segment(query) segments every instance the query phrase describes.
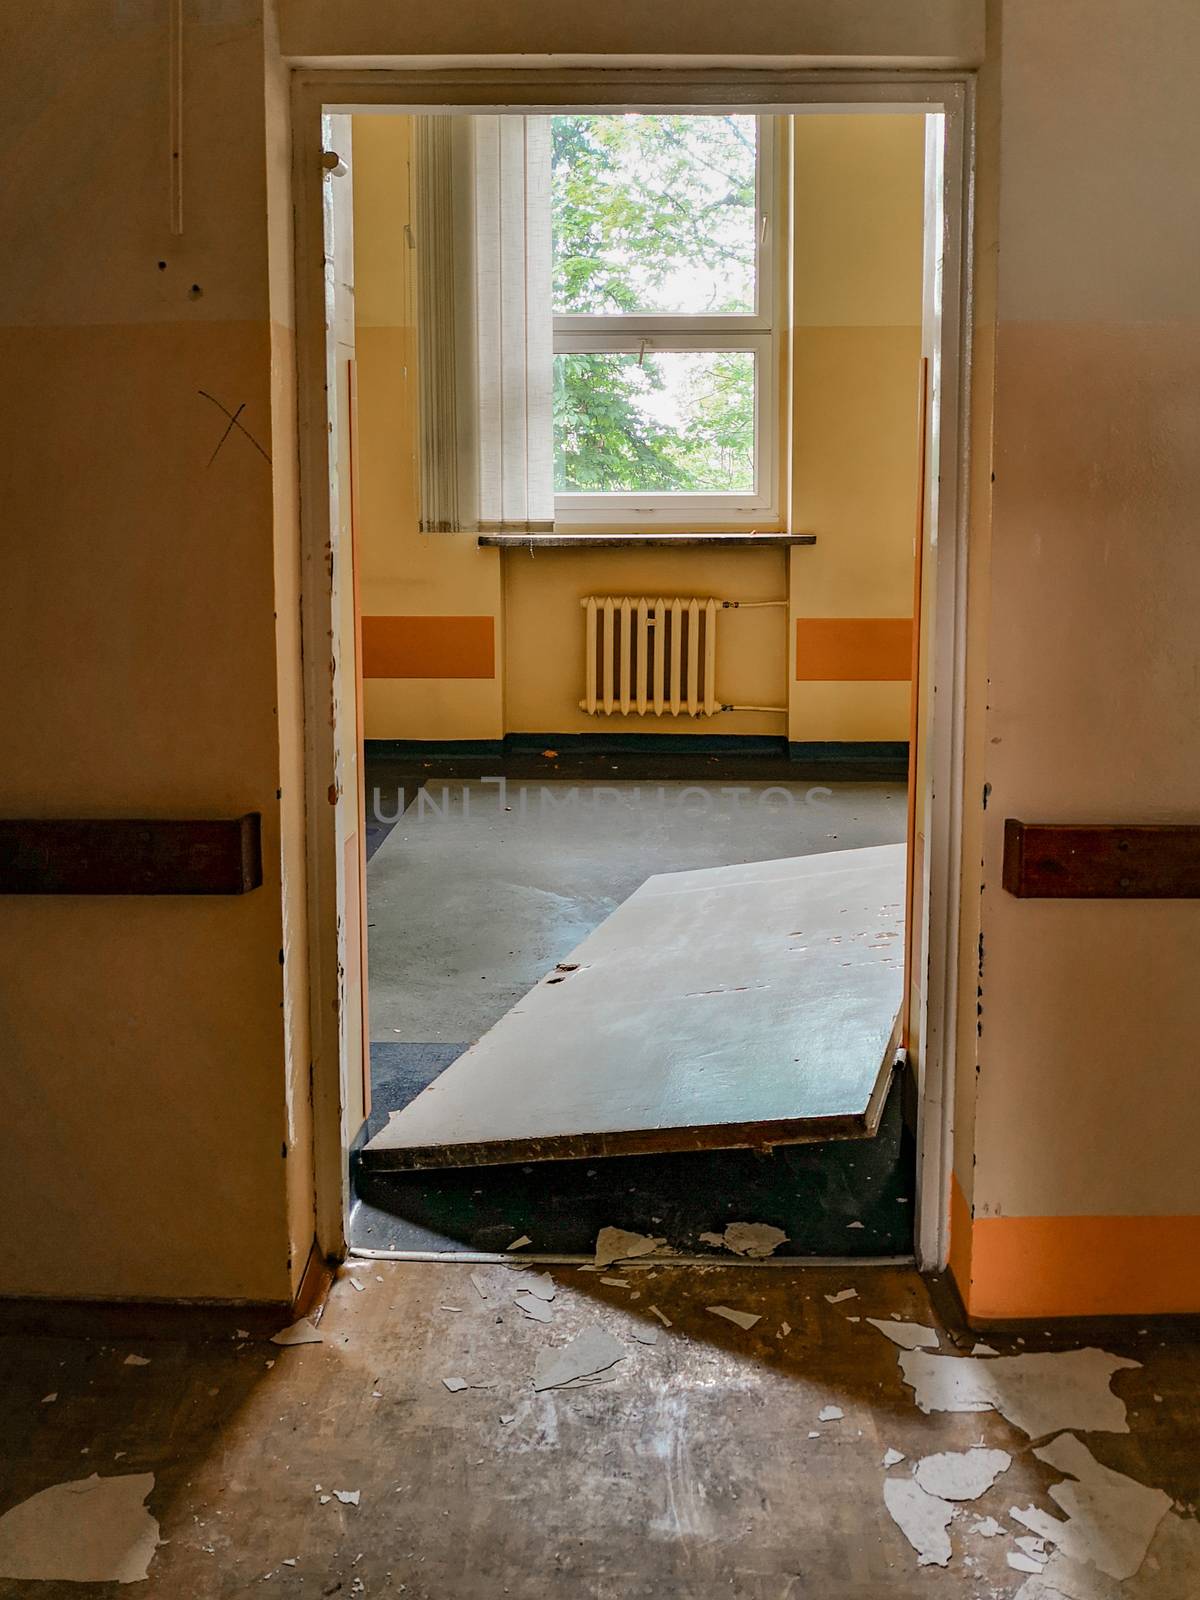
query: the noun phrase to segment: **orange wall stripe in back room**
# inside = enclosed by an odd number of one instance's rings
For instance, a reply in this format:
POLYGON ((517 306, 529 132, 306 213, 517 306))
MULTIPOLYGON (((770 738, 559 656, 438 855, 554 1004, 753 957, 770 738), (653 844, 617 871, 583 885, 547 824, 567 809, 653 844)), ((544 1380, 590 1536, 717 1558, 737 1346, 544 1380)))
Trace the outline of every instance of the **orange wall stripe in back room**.
POLYGON ((796 622, 796 681, 909 681, 912 669, 912 623, 910 618, 798 618, 796 622))
POLYGON ((363 676, 369 678, 491 679, 495 677, 495 625, 493 616, 363 616, 362 625, 363 676))

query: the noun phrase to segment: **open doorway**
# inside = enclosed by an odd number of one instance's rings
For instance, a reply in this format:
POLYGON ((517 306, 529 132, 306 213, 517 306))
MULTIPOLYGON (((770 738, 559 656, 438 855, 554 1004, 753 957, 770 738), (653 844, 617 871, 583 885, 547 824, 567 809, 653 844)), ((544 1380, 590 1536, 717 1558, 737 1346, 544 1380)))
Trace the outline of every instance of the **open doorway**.
MULTIPOLYGON (((422 396, 422 372, 470 339, 429 339, 415 308, 435 303, 422 253, 431 224, 412 188, 437 176, 414 113, 343 118, 332 148, 355 182, 355 388, 351 449, 368 765, 358 794, 371 858, 366 872, 374 1105, 358 1175, 402 1192, 400 1229, 375 1242, 409 1248, 501 1249, 525 1232, 544 1250, 574 1253, 601 1214, 581 1200, 600 1191, 609 1224, 666 1228, 680 1250, 752 1209, 778 1223, 798 1254, 902 1254, 912 1245, 919 1085, 889 1071, 905 1025, 906 840, 921 830, 921 796, 906 797, 910 697, 922 630, 912 624, 929 422, 931 325, 927 177, 942 118, 919 113, 637 115, 563 109, 559 116, 477 118, 504 132, 538 123, 550 149, 551 277, 539 295, 526 265, 521 361, 535 335, 549 353, 551 485, 547 518, 526 438, 517 455, 519 507, 445 515, 446 463, 422 461, 422 418, 440 403, 479 487, 489 463, 462 421, 463 394, 422 396), (813 945, 848 944, 833 1010, 872 985, 874 1072, 843 1126, 821 1122, 821 1094, 761 1104, 774 1056, 824 1029, 825 991, 790 983, 753 942, 763 928, 783 934, 794 974, 814 968, 813 945), (649 1101, 616 1140, 591 1098, 577 1128, 561 1120, 564 1079, 629 1094, 611 1063, 616 1036, 643 1083, 664 1053, 662 994, 721 1003, 688 1037, 694 1073, 727 1102, 720 1116, 657 1117, 649 1101), (617 231, 597 210, 598 191, 645 236, 662 130, 674 139, 673 214, 717 209, 732 231, 711 236, 720 282, 668 233, 667 266, 609 248, 617 231), (720 204, 686 168, 721 169, 712 133, 751 151, 747 175, 722 170, 720 204), (684 944, 669 936, 676 888, 693 892, 684 944), (416 1104, 427 1111, 417 1139, 389 1138, 416 1104), (409 517, 381 514, 380 493, 399 488, 409 517), (558 1096, 559 1143, 535 1112, 558 1096), (753 990, 774 988, 783 1003, 755 1011, 753 990), (577 303, 603 278, 604 312, 577 303), (569 238, 571 205, 587 217, 586 237, 569 238), (715 982, 683 990, 691 961, 715 982), (382 227, 371 222, 371 191, 386 196, 382 227)), ((840 1034, 802 1074, 808 1092, 844 1070, 850 1042, 840 1034)), ((691 1075, 676 1050, 666 1075, 676 1087, 691 1075)), ((525 424, 542 402, 525 389, 525 424)))

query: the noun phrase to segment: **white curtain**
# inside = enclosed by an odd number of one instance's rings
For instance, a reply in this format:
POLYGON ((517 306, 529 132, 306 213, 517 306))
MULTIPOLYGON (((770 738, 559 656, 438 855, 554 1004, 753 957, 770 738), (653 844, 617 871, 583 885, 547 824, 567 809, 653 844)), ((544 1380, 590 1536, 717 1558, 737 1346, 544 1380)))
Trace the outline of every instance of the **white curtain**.
POLYGON ((421 524, 423 531, 548 531, 554 524, 553 471, 550 126, 548 117, 486 116, 418 118, 414 171, 421 409, 421 524))

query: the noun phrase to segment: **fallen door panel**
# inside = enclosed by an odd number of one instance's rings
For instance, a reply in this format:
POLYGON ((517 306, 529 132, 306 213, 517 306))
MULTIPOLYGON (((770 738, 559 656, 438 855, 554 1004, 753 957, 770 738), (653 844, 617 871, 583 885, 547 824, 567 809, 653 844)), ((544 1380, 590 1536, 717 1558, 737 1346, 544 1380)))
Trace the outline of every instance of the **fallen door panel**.
POLYGON ((566 959, 371 1140, 361 1157, 373 1169, 420 1168, 776 1144, 872 1135, 882 1106, 903 982, 904 844, 652 876, 566 959))

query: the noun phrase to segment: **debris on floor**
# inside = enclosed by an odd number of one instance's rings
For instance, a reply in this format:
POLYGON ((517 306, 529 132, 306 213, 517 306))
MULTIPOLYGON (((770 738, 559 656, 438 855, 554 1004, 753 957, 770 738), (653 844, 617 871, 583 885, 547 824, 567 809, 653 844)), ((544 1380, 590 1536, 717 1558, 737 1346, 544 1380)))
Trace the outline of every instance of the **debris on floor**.
POLYGON ((646 1345, 653 1345, 658 1342, 659 1332, 658 1328, 641 1325, 631 1330, 632 1337, 639 1342, 646 1345))
POLYGON ((480 1272, 472 1271, 469 1276, 471 1282, 482 1300, 489 1300, 489 1292, 486 1280, 480 1272))
POLYGON ((708 1312, 731 1322, 745 1330, 751 1329, 761 1318, 761 1314, 748 1313, 722 1305, 711 1305, 704 1307, 708 1312))
POLYGON ((1018 1550, 1006 1552, 1006 1562, 1009 1567, 1019 1572, 1041 1574, 1046 1564, 1043 1560, 1038 1560, 1018 1550))
POLYGON ((628 1354, 624 1344, 597 1325, 585 1330, 564 1346, 539 1350, 536 1358, 533 1382, 534 1391, 566 1387, 595 1377, 611 1368, 628 1354))
POLYGON ((459 1377, 443 1377, 441 1381, 444 1385, 446 1389, 452 1393, 458 1393, 470 1387, 468 1381, 459 1377))
POLYGON ((323 1337, 310 1320, 303 1318, 271 1336, 271 1342, 281 1346, 289 1346, 323 1342, 323 1337))
POLYGON ((1053 1543, 1064 1556, 1093 1565, 1119 1581, 1133 1576, 1141 1566, 1160 1523, 1172 1504, 1165 1492, 1144 1485, 1099 1463, 1081 1440, 1067 1432, 1033 1453, 1038 1459, 1070 1477, 1050 1487, 1048 1494, 1068 1514, 1065 1521, 1029 1505, 1026 1509, 1011 1508, 1010 1515, 1037 1536, 1053 1543))
POLYGON ((553 1319, 553 1313, 550 1306, 545 1299, 527 1290, 523 1290, 514 1295, 514 1302, 526 1317, 542 1323, 550 1323, 553 1319))
POLYGON ((916 1481, 928 1494, 949 1501, 972 1501, 986 1492, 1011 1465, 1012 1459, 1008 1452, 976 1446, 965 1451, 943 1452, 924 1457, 917 1462, 913 1470, 916 1481))
POLYGON ((898 1359, 904 1380, 913 1390, 917 1406, 924 1412, 978 1412, 995 1410, 1033 1439, 1070 1429, 1128 1433, 1125 1403, 1110 1389, 1110 1380, 1118 1370, 1141 1367, 1141 1362, 1090 1348, 982 1359, 927 1354, 924 1350, 902 1351, 898 1359))
POLYGON ((159 1524, 144 1505, 156 1484, 153 1472, 104 1477, 94 1474, 85 1479, 51 1485, 0 1515, 0 1578, 28 1581, 66 1581, 80 1583, 130 1583, 144 1580, 159 1542, 159 1524))
POLYGON ((340 1490, 336 1489, 332 1491, 334 1498, 342 1504, 356 1506, 360 1505, 361 1491, 357 1489, 353 1490, 340 1490))
POLYGON ((594 1266, 605 1267, 614 1263, 650 1254, 666 1245, 665 1239, 609 1226, 599 1230, 595 1246, 594 1266))
POLYGON ((837 1304, 858 1297, 858 1291, 852 1287, 847 1287, 833 1294, 826 1294, 824 1297, 829 1304, 837 1304))
POLYGON ((936 1330, 924 1325, 909 1322, 868 1317, 865 1320, 899 1347, 906 1350, 923 1349, 937 1350, 939 1346, 939 1339, 936 1330))
POLYGON ((950 1503, 928 1494, 912 1479, 893 1477, 884 1480, 884 1501, 891 1516, 917 1554, 919 1566, 933 1565, 946 1566, 950 1561, 952 1549, 948 1531, 955 1509, 950 1503))
POLYGON ((971 1527, 970 1532, 986 1538, 990 1538, 1002 1535, 1007 1531, 993 1516, 988 1516, 976 1521, 971 1527))
POLYGON ((673 1326, 672 1320, 668 1317, 655 1305, 651 1304, 646 1309, 657 1318, 661 1322, 664 1327, 669 1328, 673 1326))
POLYGON ((827 1405, 821 1409, 818 1415, 818 1421, 823 1422, 842 1420, 844 1417, 844 1411, 839 1407, 835 1405, 827 1405))
POLYGON ((530 1294, 548 1303, 554 1301, 556 1294, 556 1283, 549 1272, 537 1274, 524 1274, 520 1280, 520 1287, 522 1291, 530 1294))
POLYGON ((131 1353, 124 1358, 123 1364, 127 1366, 134 1366, 139 1367, 151 1364, 151 1359, 140 1355, 131 1353))
POLYGON ((511 1252, 529 1246, 532 1242, 529 1236, 525 1235, 521 1235, 507 1246, 507 1251, 511 1252))
POLYGON ((886 1450, 882 1460, 882 1464, 885 1469, 901 1463, 906 1459, 905 1453, 890 1447, 886 1450))
POLYGON ((741 1256, 758 1259, 769 1257, 787 1240, 787 1234, 775 1226, 759 1223, 734 1222, 727 1225, 723 1234, 705 1233, 699 1235, 703 1241, 741 1256))

